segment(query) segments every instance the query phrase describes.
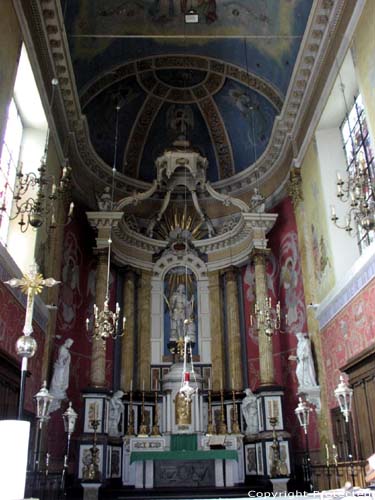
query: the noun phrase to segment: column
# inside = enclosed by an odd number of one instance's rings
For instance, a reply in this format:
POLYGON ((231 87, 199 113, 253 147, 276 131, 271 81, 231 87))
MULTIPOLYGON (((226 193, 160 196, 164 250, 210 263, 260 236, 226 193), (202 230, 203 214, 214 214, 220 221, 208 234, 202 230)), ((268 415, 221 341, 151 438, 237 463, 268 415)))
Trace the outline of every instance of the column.
POLYGON ((150 391, 150 375, 151 353, 151 273, 143 270, 138 283, 138 365, 138 383, 139 387, 145 383, 145 390, 150 391))
POLYGON ((226 323, 228 343, 229 377, 229 384, 231 388, 240 389, 242 388, 242 367, 240 326, 238 298, 237 277, 237 269, 232 267, 225 272, 226 300, 225 308, 226 310, 226 323))
MULTIPOLYGON (((271 340, 267 337, 261 328, 258 335, 259 349, 260 375, 260 385, 270 385, 274 384, 273 346, 272 339, 271 340)), ((269 252, 268 249, 263 248, 261 249, 255 249, 252 254, 255 268, 255 278, 256 300, 261 308, 268 296, 266 277, 266 258, 269 252)))
MULTIPOLYGON (((123 212, 109 212, 104 211, 100 212, 86 212, 87 217, 90 224, 97 232, 96 243, 96 250, 98 257, 96 273, 96 297, 95 301, 100 311, 103 310, 106 293, 108 257, 108 240, 111 235, 111 232, 116 226, 123 216, 123 212)), ((105 370, 106 350, 102 340, 97 340, 93 339, 92 346, 92 353, 90 377, 90 383, 92 387, 105 388, 106 384, 105 370)))
POLYGON ((222 379, 224 373, 223 350, 223 336, 222 313, 221 297, 220 293, 219 272, 216 271, 208 273, 209 283, 209 297, 210 313, 211 335, 211 353, 212 371, 211 380, 213 391, 219 391, 220 387, 220 382, 222 379))
MULTIPOLYGON (((312 252, 312 234, 309 226, 306 222, 306 217, 303 194, 303 184, 300 169, 294 167, 291 171, 288 187, 288 193, 292 201, 298 232, 298 243, 301 261, 302 272, 305 300, 306 304, 318 302, 317 297, 318 286, 315 275, 314 268, 314 258, 312 252)), ((330 427, 325 424, 329 419, 326 385, 327 376, 325 370, 322 354, 322 349, 319 331, 319 325, 315 315, 315 311, 311 308, 307 308, 307 315, 308 333, 315 350, 319 376, 319 383, 321 390, 321 410, 318 416, 318 428, 320 437, 322 454, 325 449, 325 443, 331 444, 333 438, 330 427)), ((326 458, 322 455, 322 460, 326 458)))
POLYGON ((135 285, 136 273, 132 268, 128 268, 125 270, 124 283, 124 294, 123 292, 124 299, 122 307, 126 318, 125 336, 122 339, 122 349, 121 382, 121 388, 126 391, 130 390, 130 383, 133 378, 134 368, 134 356, 135 334, 135 285))
MULTIPOLYGON (((101 339, 92 339, 92 356, 91 360, 90 383, 91 387, 97 387, 101 388, 106 387, 105 365, 106 355, 106 350, 105 345, 101 339)), ((102 251, 98 252, 96 275, 96 304, 101 311, 104 306, 104 302, 106 294, 107 277, 108 255, 107 251, 102 251)))

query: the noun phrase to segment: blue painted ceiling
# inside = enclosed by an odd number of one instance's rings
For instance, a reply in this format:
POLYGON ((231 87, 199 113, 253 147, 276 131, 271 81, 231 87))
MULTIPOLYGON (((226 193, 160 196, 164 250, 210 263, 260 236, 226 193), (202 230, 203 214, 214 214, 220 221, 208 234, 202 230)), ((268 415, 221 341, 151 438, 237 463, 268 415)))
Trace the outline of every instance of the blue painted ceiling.
POLYGON ((208 177, 212 181, 227 178, 249 167, 264 151, 268 143, 276 115, 280 113, 309 15, 313 0, 108 0, 66 0, 62 5, 73 66, 83 112, 87 116, 92 144, 99 155, 111 166, 114 160, 115 108, 119 103, 119 138, 116 167, 129 176, 150 182, 155 176, 154 161, 173 141, 183 131, 194 147, 209 159, 208 177), (199 12, 200 20, 199 24, 189 25, 184 23, 183 11, 192 5, 199 12))

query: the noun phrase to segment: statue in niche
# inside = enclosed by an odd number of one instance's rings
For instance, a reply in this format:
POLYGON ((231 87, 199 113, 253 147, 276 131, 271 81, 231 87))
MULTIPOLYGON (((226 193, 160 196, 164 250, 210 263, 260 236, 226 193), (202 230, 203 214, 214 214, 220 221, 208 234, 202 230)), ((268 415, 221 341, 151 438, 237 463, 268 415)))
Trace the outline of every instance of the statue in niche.
POLYGON ((189 425, 192 423, 191 412, 191 405, 192 401, 186 398, 181 394, 177 392, 175 400, 175 419, 177 425, 189 425))
POLYGON ((111 436, 117 437, 121 435, 121 430, 119 428, 122 418, 124 411, 124 403, 122 402, 122 398, 124 394, 122 390, 117 390, 113 395, 109 403, 109 427, 108 434, 111 436))
POLYGON ((290 356, 289 359, 297 361, 296 374, 299 386, 299 390, 302 388, 307 388, 316 387, 317 385, 315 370, 311 347, 311 341, 307 336, 300 332, 299 331, 296 335, 298 343, 297 342, 296 356, 290 356))
POLYGON ((242 414, 244 418, 246 423, 246 427, 245 432, 247 434, 257 434, 259 430, 258 419, 257 398, 248 387, 245 391, 246 395, 242 402, 241 407, 242 414))
POLYGON ((69 385, 69 379, 71 356, 69 349, 73 343, 73 339, 69 338, 60 346, 57 359, 54 364, 54 369, 50 387, 50 395, 54 398, 51 403, 49 410, 50 414, 59 408, 63 400, 67 399, 66 391, 69 385))
POLYGON ((180 338, 184 338, 185 335, 191 336, 190 337, 191 342, 195 343, 195 324, 193 320, 194 300, 192 295, 188 300, 185 285, 180 283, 172 294, 169 301, 165 298, 169 307, 170 313, 170 341, 176 341, 180 338))

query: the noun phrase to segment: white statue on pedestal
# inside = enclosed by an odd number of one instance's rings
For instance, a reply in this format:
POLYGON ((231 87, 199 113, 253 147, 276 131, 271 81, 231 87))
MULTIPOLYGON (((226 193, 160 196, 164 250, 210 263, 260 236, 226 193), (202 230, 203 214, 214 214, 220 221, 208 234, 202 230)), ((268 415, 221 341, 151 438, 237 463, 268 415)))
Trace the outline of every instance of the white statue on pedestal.
POLYGON ((296 359, 297 363, 296 370, 296 374, 298 381, 300 391, 304 388, 317 387, 316 377, 313 358, 311 348, 311 343, 309 338, 299 331, 296 335, 298 341, 296 353, 296 359))
POLYGON ((124 404, 121 398, 124 396, 124 392, 118 389, 113 395, 109 403, 109 427, 108 432, 109 436, 117 437, 121 435, 121 430, 119 430, 119 425, 121 421, 124 410, 124 404))
POLYGON ((49 410, 49 413, 51 413, 59 408, 61 404, 61 401, 67 399, 66 391, 69 385, 69 379, 71 356, 69 349, 73 343, 73 339, 69 338, 60 346, 57 359, 54 364, 54 369, 50 387, 50 394, 54 399, 51 403, 49 410))
POLYGON ((246 397, 243 399, 241 407, 242 414, 244 418, 246 423, 246 427, 245 432, 247 434, 257 434, 259 430, 258 420, 257 399, 256 394, 255 396, 252 392, 248 387, 245 391, 246 397))

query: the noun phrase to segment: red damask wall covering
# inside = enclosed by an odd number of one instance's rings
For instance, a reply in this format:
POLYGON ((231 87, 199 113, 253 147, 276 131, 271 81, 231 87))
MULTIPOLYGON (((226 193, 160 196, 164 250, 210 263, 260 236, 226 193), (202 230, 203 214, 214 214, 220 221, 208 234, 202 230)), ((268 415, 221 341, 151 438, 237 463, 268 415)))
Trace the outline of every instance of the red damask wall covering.
MULTIPOLYGON (((295 416, 294 411, 298 403, 297 393, 298 385, 296 374, 296 362, 288 358, 296 354, 297 340, 295 334, 298 332, 307 333, 306 312, 300 256, 299 257, 297 228, 292 205, 289 198, 285 198, 274 210, 279 215, 274 227, 268 235, 270 252, 267 265, 267 278, 268 292, 272 299, 273 306, 280 299, 282 315, 282 332, 274 336, 272 340, 273 344, 275 375, 275 382, 288 389, 285 393, 284 399, 285 419, 284 426, 292 434, 293 448, 303 450, 304 446, 300 427, 295 416), (284 320, 287 313, 288 323, 284 320)), ((247 335, 248 373, 251 389, 256 389, 259 385, 259 358, 258 335, 250 323, 250 316, 255 300, 255 280, 253 266, 249 264, 243 270, 244 295, 245 299, 245 322, 247 335)), ((311 449, 320 449, 315 416, 311 415, 309 434, 311 449)))
MULTIPOLYGON (((83 401, 81 395, 82 391, 89 386, 90 376, 92 342, 86 329, 85 320, 92 315, 95 298, 96 274, 96 258, 93 251, 95 244, 94 234, 88 224, 85 213, 79 212, 66 229, 63 248, 61 280, 56 331, 56 338, 54 359, 56 359, 59 347, 67 338, 71 338, 74 342, 70 349, 71 356, 70 373, 70 380, 67 395, 73 406, 79 415, 76 427, 77 433, 82 433, 83 401)), ((61 408, 53 413, 50 424, 54 431, 49 440, 49 452, 56 458, 64 454, 64 445, 65 441, 62 414, 68 405, 64 402, 61 408)), ((106 355, 106 378, 108 389, 112 387, 112 368, 113 342, 107 342, 106 355)), ((114 297, 115 283, 112 278, 110 295, 114 297)), ((101 304, 97 305, 102 308, 101 304)))
MULTIPOLYGON (((14 358, 21 368, 21 361, 16 352, 15 345, 17 340, 22 334, 25 318, 25 308, 17 299, 10 290, 8 286, 0 282, 0 349, 13 358, 14 358)), ((44 332, 34 320, 33 325, 33 335, 38 345, 36 355, 28 361, 28 370, 32 376, 27 378, 25 396, 25 410, 30 412, 35 413, 35 404, 33 397, 40 389, 42 361, 44 346, 44 332)))
POLYGON ((375 278, 369 284, 358 293, 321 331, 322 344, 325 368, 326 373, 331 374, 327 379, 327 384, 329 407, 333 408, 337 407, 337 402, 334 396, 334 390, 339 381, 340 369, 350 358, 358 354, 375 342, 375 278))

